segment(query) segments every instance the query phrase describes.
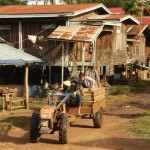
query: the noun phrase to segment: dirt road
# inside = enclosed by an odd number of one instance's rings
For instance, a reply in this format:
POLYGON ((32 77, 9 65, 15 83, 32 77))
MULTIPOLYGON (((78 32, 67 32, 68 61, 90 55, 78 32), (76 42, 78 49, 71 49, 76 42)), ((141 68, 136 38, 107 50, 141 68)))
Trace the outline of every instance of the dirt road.
MULTIPOLYGON (((88 119, 82 119, 72 124, 69 129, 69 144, 63 145, 58 143, 58 132, 52 135, 43 135, 39 143, 35 144, 30 143, 29 138, 29 124, 24 128, 13 127, 8 133, 0 136, 0 150, 81 150, 137 150, 149 150, 150 146, 150 142, 142 140, 136 139, 132 134, 127 132, 125 129, 131 120, 140 115, 144 114, 145 112, 150 110, 150 94, 140 94, 130 98, 123 100, 119 102, 116 102, 108 106, 104 113, 104 123, 102 129, 97 129, 93 128, 92 120, 88 119)), ((31 111, 22 110, 18 110, 17 114, 18 113, 22 113, 24 112, 27 116, 31 116, 31 111)), ((4 116, 5 114, 0 113, 4 116)))

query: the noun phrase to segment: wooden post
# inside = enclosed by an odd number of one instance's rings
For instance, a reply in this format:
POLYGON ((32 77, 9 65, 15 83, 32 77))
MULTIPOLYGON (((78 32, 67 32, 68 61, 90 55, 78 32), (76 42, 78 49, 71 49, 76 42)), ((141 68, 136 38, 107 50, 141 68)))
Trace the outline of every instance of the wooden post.
POLYGON ((63 88, 64 74, 64 43, 63 41, 62 48, 62 64, 61 77, 61 88, 63 88))
POLYGON ((51 62, 49 65, 49 81, 48 81, 50 85, 51 83, 51 62))
POLYGON ((104 84, 106 84, 106 66, 103 66, 103 74, 104 84))
POLYGON ((126 76, 126 80, 128 77, 128 65, 127 64, 125 68, 126 70, 126 74, 125 72, 126 76))
POLYGON ((22 23, 23 22, 19 21, 19 49, 22 49, 22 23))
POLYGON ((85 73, 84 71, 85 59, 85 43, 83 43, 82 58, 82 72, 85 73))
POLYGON ((26 64, 25 67, 25 79, 24 83, 25 89, 25 101, 26 109, 29 109, 29 98, 28 85, 28 64, 26 64))

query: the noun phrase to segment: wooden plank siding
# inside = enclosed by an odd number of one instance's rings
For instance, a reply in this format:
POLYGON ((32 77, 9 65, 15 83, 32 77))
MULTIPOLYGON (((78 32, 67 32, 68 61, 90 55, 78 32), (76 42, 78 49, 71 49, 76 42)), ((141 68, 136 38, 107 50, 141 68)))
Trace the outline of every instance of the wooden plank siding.
POLYGON ((102 32, 99 36, 97 40, 97 50, 96 54, 97 58, 96 59, 99 65, 98 66, 101 64, 104 65, 110 65, 110 63, 113 63, 114 65, 118 65, 126 63, 127 59, 126 38, 126 26, 124 25, 120 26, 115 26, 111 28, 112 32, 107 30, 102 32))
MULTIPOLYGON (((50 29, 43 30, 42 28, 42 25, 46 25, 55 24, 57 28, 60 25, 66 25, 66 18, 46 18, 38 18, 36 19, 27 19, 15 20, 11 21, 10 19, 5 19, 0 19, 0 26, 10 26, 10 31, 8 30, 0 30, 0 37, 4 38, 7 41, 13 44, 15 48, 19 48, 19 21, 23 22, 22 23, 22 37, 23 43, 22 41, 23 49, 29 53, 30 53, 30 50, 32 55, 32 50, 35 49, 35 50, 38 48, 34 47, 34 46, 32 42, 27 39, 28 37, 28 35, 36 35, 36 34, 40 36, 44 36, 45 40, 47 37, 54 29, 50 29), (44 31, 42 32, 41 32, 42 30, 44 31), (5 24, 4 21, 4 20, 5 20, 5 24)), ((42 44, 46 47, 48 47, 49 43, 50 42, 42 44)), ((35 54, 34 54, 35 56, 37 55, 35 54)))
POLYGON ((144 34, 143 36, 132 36, 128 37, 131 39, 135 39, 131 42, 131 45, 129 45, 128 50, 131 54, 131 58, 134 59, 138 60, 139 63, 145 63, 146 61, 146 57, 145 50, 146 52, 145 48, 145 44, 146 42, 144 34))
POLYGON ((114 29, 114 47, 113 60, 113 64, 116 65, 125 64, 127 60, 127 36, 126 32, 127 30, 126 26, 123 23, 122 26, 115 26, 114 29))

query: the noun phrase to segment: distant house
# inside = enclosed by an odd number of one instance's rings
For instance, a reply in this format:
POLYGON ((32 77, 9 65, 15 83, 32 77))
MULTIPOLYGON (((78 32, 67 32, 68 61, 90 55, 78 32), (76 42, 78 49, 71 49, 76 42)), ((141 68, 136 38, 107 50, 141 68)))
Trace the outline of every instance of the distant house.
POLYGON ((128 48, 127 46, 128 51, 131 55, 132 59, 138 60, 138 62, 143 64, 144 63, 145 65, 147 57, 147 55, 146 57, 147 53, 147 48, 149 48, 148 44, 147 42, 149 37, 150 31, 148 27, 148 25, 128 25, 127 36, 128 36, 127 38, 128 48))
MULTIPOLYGON (((114 14, 121 14, 119 15, 123 14, 122 15, 126 14, 122 7, 110 7, 109 10, 114 14)), ((143 6, 139 6, 139 10, 140 8, 143 12, 143 16, 150 16, 150 10, 145 6, 141 7, 143 6)))
POLYGON ((150 16, 143 16, 141 17, 136 17, 139 21, 140 23, 146 25, 150 26, 150 16))
MULTIPOLYGON (((148 32, 145 34, 147 35, 146 38, 146 45, 145 49, 146 59, 146 63, 149 68, 150 66, 150 40, 149 35, 150 33, 148 32)), ((149 31, 150 29, 150 16, 144 16, 142 17, 137 17, 137 18, 140 22, 142 25, 148 25, 149 31)))
MULTIPOLYGON (((53 40, 58 42, 59 41, 63 42, 64 45, 66 43, 64 42, 69 42, 68 48, 68 52, 69 56, 64 58, 65 60, 69 60, 70 66, 71 67, 76 66, 81 67, 82 71, 84 67, 88 70, 85 70, 90 73, 90 68, 88 71, 89 66, 96 68, 99 73, 100 71, 100 74, 109 76, 114 75, 114 66, 121 65, 125 65, 127 62, 127 25, 132 24, 139 24, 139 21, 135 18, 129 15, 115 15, 109 14, 107 15, 98 15, 92 16, 87 18, 87 20, 81 20, 81 24, 85 26, 75 26, 72 25, 68 27, 65 27, 61 26, 56 29, 49 35, 48 39, 53 40), (80 28, 80 30, 76 32, 75 32, 77 28, 80 28)), ((58 62, 61 63, 62 58, 59 54, 58 52, 57 60, 56 58, 53 63, 57 65, 58 62)), ((66 48, 67 45, 62 46, 66 48)), ((66 56, 66 54, 63 55, 66 56)))
MULTIPOLYGON (((22 49, 27 52, 38 57, 42 58, 46 57, 48 53, 54 49, 59 49, 60 42, 55 42, 51 40, 47 40, 47 37, 59 26, 68 26, 80 24, 84 20, 93 15, 102 15, 111 13, 108 8, 107 8, 102 4, 78 4, 76 5, 42 5, 44 6, 39 5, 33 6, 35 5, 29 6, 1 6, 0 13, 0 36, 2 37, 17 48, 22 49)), ((31 77, 35 73, 35 77, 39 77, 36 81, 31 83, 37 84, 38 82, 40 85, 39 78, 44 77, 44 81, 51 81, 49 80, 60 82, 61 77, 61 73, 68 75, 67 69, 61 70, 62 63, 53 65, 52 64, 51 59, 45 66, 54 66, 49 71, 49 67, 46 67, 46 69, 39 68, 39 70, 33 71, 31 77), (45 74, 49 75, 45 79, 45 74), (48 73, 51 72, 51 74, 48 73)), ((31 78, 29 79, 33 80, 35 78, 31 78)), ((67 40, 66 43, 67 46, 67 40)), ((97 37, 97 32, 96 35, 97 37)))
POLYGON ((122 7, 110 7, 109 9, 112 13, 113 14, 117 14, 124 15, 125 13, 125 12, 122 7))
MULTIPOLYGON (((4 38, 4 39, 13 44, 16 48, 23 49, 34 54, 34 50, 37 49, 37 51, 41 52, 41 48, 40 50, 38 46, 43 47, 42 43, 40 43, 41 39, 40 37, 39 42, 37 47, 36 47, 32 40, 31 41, 28 39, 28 35, 42 36, 46 37, 55 29, 60 25, 68 26, 72 23, 77 23, 77 21, 85 19, 90 16, 97 14, 101 15, 104 14, 109 14, 111 13, 108 8, 107 8, 102 4, 80 4, 76 5, 42 5, 44 6, 39 5, 33 6, 35 5, 29 6, 23 5, 19 6, 15 5, 3 6, 0 7, 0 37, 4 38)), ((36 51, 37 55, 38 57, 38 53, 36 51)), ((45 44, 44 42, 44 46, 46 47, 45 44)), ((32 39, 35 38, 34 36, 32 39)), ((40 53, 39 56, 41 55, 40 53)))
MULTIPOLYGON (((106 65, 110 64, 110 62, 114 64, 115 65, 125 64, 127 60, 127 25, 132 24, 139 24, 139 21, 134 17, 130 15, 119 15, 112 14, 108 15, 103 15, 99 16, 91 17, 88 18, 89 21, 97 22, 102 21, 105 26, 103 31, 101 35, 100 34, 101 39, 100 37, 97 42, 99 46, 98 47, 99 51, 98 49, 97 55, 98 54, 102 57, 99 57, 99 63, 106 65)), ((98 58, 98 55, 97 56, 98 58)))

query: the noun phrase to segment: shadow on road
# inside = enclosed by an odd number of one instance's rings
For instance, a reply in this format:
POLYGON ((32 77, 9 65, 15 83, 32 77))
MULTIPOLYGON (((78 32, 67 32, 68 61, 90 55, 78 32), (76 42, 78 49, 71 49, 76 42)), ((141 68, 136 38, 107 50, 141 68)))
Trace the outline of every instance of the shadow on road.
POLYGON ((89 141, 82 142, 84 141, 73 143, 72 144, 74 145, 86 147, 92 147, 93 149, 96 148, 102 149, 106 148, 104 149, 123 150, 148 150, 150 146, 150 142, 148 141, 141 140, 135 139, 119 138, 107 138, 109 139, 105 138, 107 139, 101 139, 89 141))
POLYGON ((94 126, 84 125, 72 123, 71 122, 70 127, 83 128, 94 128, 94 126))

